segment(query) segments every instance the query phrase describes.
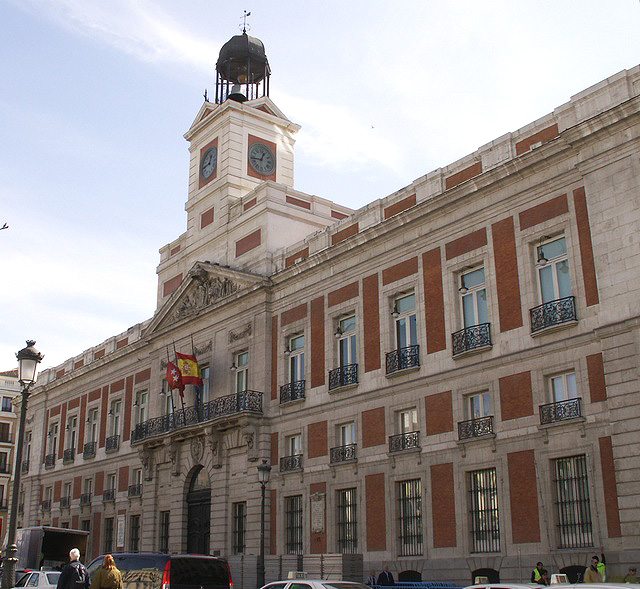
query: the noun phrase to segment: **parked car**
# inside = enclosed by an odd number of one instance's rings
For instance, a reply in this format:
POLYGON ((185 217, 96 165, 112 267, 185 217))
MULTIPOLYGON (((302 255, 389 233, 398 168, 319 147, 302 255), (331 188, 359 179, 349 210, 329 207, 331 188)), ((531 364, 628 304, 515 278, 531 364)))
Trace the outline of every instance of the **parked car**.
POLYGON ((55 589, 60 575, 60 571, 29 571, 22 573, 16 572, 16 587, 43 589, 55 589))
POLYGON ((272 582, 265 585, 262 589, 370 589, 369 587, 361 583, 339 580, 314 580, 303 578, 298 578, 272 582))
MULTIPOLYGON (((116 566, 122 574, 124 589, 232 589, 231 573, 227 561, 221 558, 204 555, 172 555, 161 553, 112 553, 116 566)), ((87 568, 91 579, 102 564, 104 554, 91 562, 87 568)))

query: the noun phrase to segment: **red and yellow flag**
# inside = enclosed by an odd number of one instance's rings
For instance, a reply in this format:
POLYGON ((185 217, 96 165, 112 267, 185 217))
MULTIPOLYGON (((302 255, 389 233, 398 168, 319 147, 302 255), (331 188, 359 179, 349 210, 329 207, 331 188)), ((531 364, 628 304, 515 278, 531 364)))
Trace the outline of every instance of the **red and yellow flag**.
POLYGON ((195 356, 186 354, 176 353, 176 357, 179 370, 181 374, 181 379, 184 384, 202 385, 202 381, 199 367, 195 356))
POLYGON ((169 387, 171 390, 178 389, 181 396, 183 396, 184 386, 179 369, 172 363, 168 361, 167 367, 167 371, 166 376, 169 387))

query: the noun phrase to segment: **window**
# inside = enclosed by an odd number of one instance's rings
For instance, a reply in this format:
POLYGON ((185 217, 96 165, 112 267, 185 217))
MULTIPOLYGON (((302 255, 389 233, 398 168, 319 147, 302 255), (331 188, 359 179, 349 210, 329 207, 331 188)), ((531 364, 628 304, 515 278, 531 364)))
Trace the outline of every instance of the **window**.
POLYGON ((248 390, 248 382, 249 360, 248 350, 235 354, 233 366, 235 366, 235 392, 238 393, 248 390))
POLYGON ((585 454, 556 460, 554 467, 555 474, 556 516, 559 535, 559 548, 576 548, 592 546, 593 542, 587 464, 585 454))
POLYGON ((232 504, 232 515, 233 521, 232 526, 232 548, 233 554, 244 554, 245 550, 246 518, 246 502, 238 502, 232 504))
POLYGON ((338 322, 338 328, 336 334, 338 338, 338 349, 340 368, 357 363, 356 336, 356 319, 355 315, 351 315, 341 318, 338 322))
POLYGON ((58 437, 58 431, 59 427, 57 422, 50 425, 48 434, 49 442, 49 454, 55 455, 57 451, 58 437))
POLYGON ((477 553, 496 552, 500 550, 500 538, 497 481, 496 468, 491 468, 468 473, 468 478, 471 552, 477 553))
POLYGON ((422 515, 421 492, 421 483, 420 479, 399 482, 397 486, 398 502, 399 552, 401 556, 421 555, 423 551, 422 515))
POLYGON ((201 367, 201 372, 202 386, 200 389, 200 403, 203 405, 207 404, 210 400, 210 367, 207 365, 201 367))
POLYGON ((165 400, 164 405, 164 415, 172 415, 174 411, 174 407, 172 393, 166 380, 162 380, 162 394, 165 400))
POLYGON ((337 520, 337 548, 339 553, 348 554, 352 554, 357 553, 358 544, 357 543, 357 521, 356 488, 339 490, 336 494, 337 520))
POLYGON ((7 452, 0 452, 0 472, 5 473, 9 473, 8 454, 7 452))
POLYGON ((25 434, 24 443, 24 450, 23 461, 28 464, 30 459, 32 439, 32 432, 30 431, 25 434))
POLYGON ((91 529, 91 521, 89 520, 82 520, 81 525, 81 529, 84 531, 90 531, 91 529))
POLYGON ((106 489, 115 491, 116 487, 116 475, 115 473, 111 473, 107 475, 107 480, 106 489))
POLYGON ((305 356, 304 352, 305 340, 305 335, 295 335, 288 340, 289 359, 289 382, 293 383, 305 380, 305 356))
POLYGON ((0 423, 0 442, 9 442, 11 441, 10 436, 10 424, 8 423, 0 423))
POLYGON ((574 371, 567 373, 554 376, 549 379, 551 396, 554 403, 571 400, 577 398, 576 376, 574 371))
POLYGON ((71 482, 67 482, 66 484, 65 482, 64 488, 63 497, 70 499, 72 495, 72 486, 71 482))
POLYGON ((114 546, 113 542, 114 530, 114 518, 105 518, 104 523, 104 542, 103 553, 112 553, 114 546))
POLYGON ((302 499, 300 494, 295 496, 285 497, 285 552, 288 554, 302 554, 303 550, 302 531, 303 522, 302 499))
POLYGON ((483 266, 469 271, 461 275, 461 286, 459 290, 461 298, 461 307, 464 328, 478 325, 488 323, 488 317, 487 298, 485 284, 485 272, 483 266))
POLYGON ((129 548, 131 552, 139 552, 140 528, 140 515, 131 515, 130 518, 129 541, 129 548))
POLYGON ((77 416, 71 416, 67 421, 67 449, 73 450, 76 448, 77 436, 77 428, 78 420, 77 416))
POLYGON ((137 418, 136 425, 141 424, 148 420, 148 391, 139 391, 136 395, 137 414, 137 418))
POLYGON ((409 433, 417 431, 417 426, 418 422, 417 415, 417 408, 412 408, 410 409, 404 410, 397 412, 397 421, 398 433, 401 434, 409 433))
POLYGON ((479 419, 484 417, 488 417, 492 415, 490 393, 485 391, 485 392, 476 393, 466 396, 466 410, 468 419, 479 419))
POLYGON ((12 398, 10 397, 4 397, 3 395, 2 400, 2 405, 1 410, 5 412, 11 412, 13 411, 12 404, 12 398))
POLYGON ((566 237, 560 237, 546 242, 537 247, 537 253, 538 277, 541 301, 543 304, 552 301, 571 296, 571 287, 569 263, 567 256, 566 237))
POLYGON ((160 531, 159 544, 159 551, 163 553, 169 553, 169 541, 170 519, 170 511, 160 511, 160 523, 159 527, 160 531))
POLYGON ((5 502, 5 489, 4 485, 0 485, 0 505, 2 509, 6 509, 5 502))
POLYGON ((120 434, 121 409, 122 403, 119 399, 114 401, 112 401, 110 409, 111 423, 111 435, 116 436, 120 434))
POLYGON ((83 495, 90 500, 92 493, 93 480, 91 478, 87 478, 84 480, 83 487, 83 495))
POLYGON ((356 443, 355 422, 348 422, 337 426, 337 446, 346 446, 351 445, 356 443))
POLYGON ((393 312, 395 327, 396 348, 399 349, 405 348, 413 345, 417 345, 417 333, 415 307, 416 308, 415 293, 398 296, 394 302, 393 312))
POLYGON ((98 408, 93 408, 88 411, 87 426, 87 442, 98 442, 98 408))
POLYGON ((302 438, 301 434, 295 434, 287 437, 285 441, 288 454, 288 456, 296 456, 302 454, 302 438))

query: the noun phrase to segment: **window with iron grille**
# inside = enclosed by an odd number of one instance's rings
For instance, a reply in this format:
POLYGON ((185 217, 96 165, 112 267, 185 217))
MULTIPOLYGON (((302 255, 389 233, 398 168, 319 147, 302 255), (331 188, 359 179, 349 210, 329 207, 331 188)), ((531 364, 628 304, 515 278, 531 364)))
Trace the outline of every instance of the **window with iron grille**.
POLYGON ((302 532, 303 519, 302 500, 302 496, 298 495, 285 498, 285 552, 288 554, 302 554, 303 549, 302 532))
POLYGON ((422 513, 421 496, 421 482, 419 478, 414 480, 402 481, 397 484, 398 510, 399 552, 400 556, 421 555, 423 551, 422 513))
POLYGON ((232 525, 232 546, 233 554, 244 554, 245 550, 246 517, 246 502, 238 502, 232 504, 232 516, 233 520, 232 525))
POLYGON ((471 540, 471 552, 495 552, 500 550, 500 537, 498 499, 497 478, 495 467, 468 473, 470 526, 471 540))
POLYGON ((170 511, 160 511, 160 523, 159 527, 160 531, 159 544, 159 548, 160 552, 165 553, 169 553, 169 533, 170 511))
POLYGON ((114 518, 105 518, 104 525, 105 523, 104 532, 104 546, 103 553, 109 553, 113 552, 113 544, 114 522, 114 518))
POLYGON ((140 515, 132 515, 130 518, 129 542, 130 552, 139 552, 140 528, 140 515))
POLYGON ((557 518, 557 523, 559 535, 559 548, 573 548, 593 546, 592 525, 586 455, 579 455, 555 460, 555 486, 557 518))
POLYGON ((356 488, 337 490, 336 504, 337 508, 337 536, 338 540, 337 545, 338 552, 344 554, 352 554, 357 553, 357 509, 356 488))

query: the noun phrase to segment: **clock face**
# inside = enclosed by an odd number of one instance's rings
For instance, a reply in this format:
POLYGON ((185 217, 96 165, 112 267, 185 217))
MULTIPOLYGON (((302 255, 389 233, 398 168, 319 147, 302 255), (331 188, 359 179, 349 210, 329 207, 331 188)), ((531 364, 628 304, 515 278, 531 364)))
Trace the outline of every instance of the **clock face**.
POLYGON ((217 150, 215 147, 211 147, 206 151, 202 157, 200 167, 200 172, 201 176, 205 179, 209 179, 211 177, 215 170, 217 162, 217 150))
POLYGON ((265 145, 258 143, 254 143, 249 149, 249 162, 252 168, 259 174, 265 176, 269 176, 273 174, 275 170, 275 166, 276 162, 274 153, 265 145))

